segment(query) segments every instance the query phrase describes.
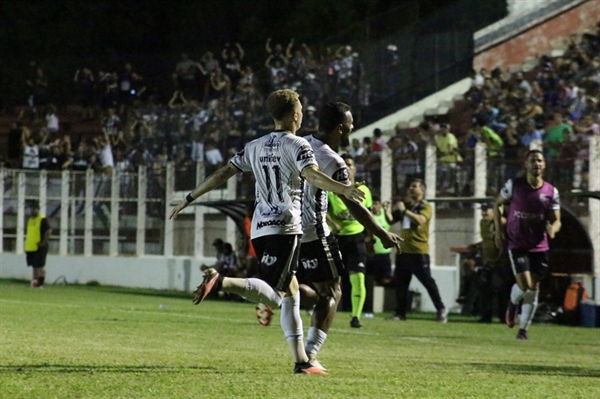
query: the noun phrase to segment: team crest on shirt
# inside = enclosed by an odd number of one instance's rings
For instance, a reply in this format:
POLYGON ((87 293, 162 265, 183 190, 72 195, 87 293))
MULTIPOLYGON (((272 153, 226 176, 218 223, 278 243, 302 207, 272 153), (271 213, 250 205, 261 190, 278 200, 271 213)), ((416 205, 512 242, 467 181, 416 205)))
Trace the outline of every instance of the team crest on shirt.
POLYGON ((263 144, 263 147, 267 149, 268 150, 276 150, 280 148, 281 146, 281 142, 278 140, 277 140, 275 136, 272 136, 267 142, 263 144))
POLYGON ((548 201, 548 197, 544 194, 543 193, 539 195, 540 202, 545 203, 548 201))
POLYGON ((264 211, 261 211, 261 216, 264 217, 273 217, 278 216, 282 214, 282 210, 279 206, 273 205, 269 205, 269 209, 264 211))

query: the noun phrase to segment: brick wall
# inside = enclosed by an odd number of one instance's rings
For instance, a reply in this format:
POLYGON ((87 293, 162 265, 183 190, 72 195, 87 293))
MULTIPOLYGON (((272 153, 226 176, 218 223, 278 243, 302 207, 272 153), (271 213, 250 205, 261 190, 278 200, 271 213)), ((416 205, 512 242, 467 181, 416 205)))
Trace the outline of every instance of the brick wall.
POLYGON ((531 57, 537 58, 544 54, 549 52, 556 46, 566 42, 570 34, 581 33, 592 29, 600 20, 600 0, 590 0, 553 17, 529 29, 522 31, 502 42, 484 50, 474 57, 474 67, 477 71, 481 68, 492 69, 497 67, 508 68, 512 66, 523 64, 526 58, 531 57))

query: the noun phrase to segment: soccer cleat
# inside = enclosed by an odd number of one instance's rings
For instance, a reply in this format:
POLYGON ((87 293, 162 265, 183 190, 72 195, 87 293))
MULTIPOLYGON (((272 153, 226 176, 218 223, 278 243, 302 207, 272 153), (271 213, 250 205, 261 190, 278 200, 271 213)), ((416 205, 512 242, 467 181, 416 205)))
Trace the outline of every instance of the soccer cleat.
POLYGON ((516 323, 518 315, 518 305, 514 304, 513 303, 509 301, 509 303, 507 307, 505 318, 505 322, 506 324, 509 328, 513 328, 516 323))
POLYGON ((354 316, 350 322, 350 327, 353 328, 361 328, 363 327, 358 318, 359 317, 354 316))
MULTIPOLYGON (((205 272, 203 281, 197 288, 194 292, 194 296, 193 303, 197 305, 204 300, 209 293, 218 285, 221 286, 222 278, 218 272, 213 268, 208 268, 205 272)), ((218 286, 217 290, 221 288, 218 286)))
POLYGON ((258 321, 261 325, 266 327, 270 325, 272 318, 273 314, 273 310, 268 306, 264 304, 260 303, 258 303, 255 308, 258 321))
POLYGON ((31 283, 31 287, 34 288, 39 288, 40 286, 38 281, 36 280, 32 280, 31 283))
POLYGON ((327 370, 319 361, 316 357, 316 353, 310 353, 312 354, 308 354, 309 360, 309 362, 312 366, 317 368, 324 372, 328 371, 327 370))
POLYGON ((516 337, 517 340, 528 340, 527 333, 528 332, 524 329, 519 329, 519 331, 516 337))
POLYGON ((441 308, 443 309, 438 309, 436 313, 436 320, 441 323, 447 323, 448 319, 447 316, 447 312, 445 308, 441 308))
POLYGON ((314 366, 309 362, 304 362, 306 363, 296 363, 294 369, 293 373, 296 374, 311 374, 324 375, 328 375, 328 373, 314 366))

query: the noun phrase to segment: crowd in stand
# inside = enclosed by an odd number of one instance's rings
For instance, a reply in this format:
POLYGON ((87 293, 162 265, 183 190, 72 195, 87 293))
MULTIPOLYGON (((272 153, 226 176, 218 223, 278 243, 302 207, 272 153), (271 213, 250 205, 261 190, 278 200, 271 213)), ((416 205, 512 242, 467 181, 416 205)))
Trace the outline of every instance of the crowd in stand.
MULTIPOLYGON (((225 45, 219 57, 208 51, 197 61, 183 53, 172 74, 174 90, 169 99, 164 99, 131 64, 125 64, 121 72, 93 72, 88 67, 77 70, 73 79, 78 88, 82 119, 96 124, 102 133, 90 140, 75 140, 75 132, 62 132, 55 108, 49 103, 51 86, 40 67, 27 83, 30 88, 29 109, 33 116, 33 122, 22 114, 9 133, 8 165, 14 167, 57 170, 88 170, 110 173, 114 167, 121 171, 134 171, 141 164, 159 172, 170 161, 174 161, 178 171, 193 170, 196 162, 204 162, 208 174, 217 168, 248 141, 271 131, 272 122, 264 110, 263 99, 272 89, 291 88, 300 93, 306 113, 301 134, 310 134, 319 127, 315 112, 325 101, 336 100, 350 103, 356 111, 366 97, 361 61, 349 45, 316 56, 308 45, 291 42, 285 47, 268 39, 265 46, 266 56, 263 66, 245 64, 245 51, 239 43, 225 45), (264 68, 265 74, 255 73, 256 68, 264 68), (103 115, 94 117, 99 108, 103 115)), ((392 139, 385 141, 379 128, 361 142, 355 139, 346 151, 356 158, 357 179, 366 181, 377 192, 380 185, 381 152, 387 145, 393 151, 395 194, 400 196, 411 178, 422 177, 424 169, 424 149, 428 143, 435 144, 438 152, 438 189, 442 194, 472 195, 474 172, 473 149, 478 141, 486 142, 488 151, 488 194, 493 194, 504 180, 517 176, 521 169, 520 161, 525 151, 533 146, 543 147, 547 160, 549 180, 560 186, 576 189, 585 189, 590 136, 599 135, 600 63, 600 23, 595 32, 573 36, 566 52, 560 58, 540 57, 538 66, 529 72, 508 73, 499 68, 474 72, 471 89, 466 93, 472 125, 456 132, 444 117, 426 119, 416 132, 398 129, 392 139)))
MULTIPOLYGON (((402 196, 407 183, 414 177, 423 177, 426 145, 435 144, 438 156, 437 185, 439 195, 472 196, 474 175, 474 147, 479 142, 484 142, 487 148, 488 164, 487 195, 494 195, 504 181, 522 172, 522 159, 527 150, 534 147, 543 149, 547 162, 547 178, 558 187, 577 190, 586 188, 589 157, 589 142, 592 135, 600 136, 600 22, 596 31, 571 37, 569 47, 561 57, 541 57, 537 66, 531 72, 510 74, 497 68, 489 72, 484 69, 473 73, 472 86, 466 95, 469 107, 465 112, 472 121, 469 126, 454 132, 447 116, 427 117, 417 131, 397 128, 396 133, 386 144, 392 150, 394 163, 394 194, 402 196)), ((363 143, 353 142, 349 151, 358 157, 358 164, 362 164, 361 178, 377 187, 380 165, 377 153, 381 151, 380 132, 376 129, 372 138, 367 137, 363 143)))
POLYGON ((67 169, 81 171, 89 169, 109 174, 115 168, 123 172, 135 171, 140 164, 160 172, 168 161, 175 161, 177 170, 195 170, 195 162, 204 162, 208 173, 220 166, 247 142, 272 130, 272 122, 264 108, 263 100, 271 91, 282 88, 292 88, 300 93, 305 107, 304 135, 317 130, 315 111, 324 101, 335 100, 343 101, 358 107, 359 91, 362 85, 362 65, 350 46, 345 46, 316 55, 306 43, 298 44, 292 39, 285 48, 268 38, 265 46, 266 57, 263 65, 250 65, 245 62, 245 51, 239 43, 226 44, 218 57, 209 51, 196 60, 183 53, 171 74, 173 91, 170 97, 164 98, 155 87, 128 62, 118 71, 93 71, 88 67, 77 69, 72 82, 77 86, 78 97, 72 100, 80 106, 82 123, 92 124, 97 132, 94 137, 84 137, 62 125, 56 109, 52 104, 52 91, 62 89, 52 86, 41 67, 36 68, 34 76, 27 81, 28 101, 10 130, 5 165, 17 168, 59 170, 67 169))

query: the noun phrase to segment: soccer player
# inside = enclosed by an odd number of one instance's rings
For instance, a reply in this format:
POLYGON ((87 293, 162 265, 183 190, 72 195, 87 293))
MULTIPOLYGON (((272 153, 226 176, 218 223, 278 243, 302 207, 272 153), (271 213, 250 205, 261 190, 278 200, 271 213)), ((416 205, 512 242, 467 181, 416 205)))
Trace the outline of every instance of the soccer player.
POLYGON ((275 130, 269 134, 250 142, 225 165, 211 175, 182 200, 173 210, 170 217, 174 218, 195 199, 224 183, 238 173, 249 171, 253 172, 256 182, 256 206, 252 222, 251 237, 260 262, 258 268, 259 278, 230 278, 221 276, 213 267, 205 271, 204 280, 195 292, 194 304, 198 304, 212 291, 222 291, 237 294, 255 302, 261 302, 274 307, 281 307, 281 325, 295 360, 294 373, 323 374, 321 370, 310 365, 304 347, 302 321, 300 315, 300 298, 295 273, 297 269, 300 237, 302 233, 301 208, 304 185, 304 179, 321 189, 333 191, 353 200, 362 200, 363 194, 357 187, 336 182, 318 170, 312 149, 306 140, 295 135, 302 122, 302 107, 297 93, 286 89, 272 92, 266 100, 267 110, 274 120, 275 130))
POLYGON ((525 164, 526 175, 506 182, 495 202, 494 217, 495 228, 498 233, 495 237, 496 244, 499 249, 504 248, 505 241, 516 282, 513 286, 506 314, 506 323, 511 329, 516 323, 518 306, 521 301, 520 328, 516 340, 527 340, 527 332, 537 307, 540 281, 548 274, 548 237, 554 238, 561 226, 559 191, 553 186, 543 180, 542 176, 546 166, 543 154, 540 150, 532 150, 527 153, 525 164), (508 202, 508 209, 504 212, 506 216, 506 230, 504 234, 501 229, 501 210, 508 202))
MULTIPOLYGON (((312 302, 315 306, 311 319, 311 326, 308 331, 305 348, 311 364, 324 370, 316 358, 318 352, 326 339, 328 331, 334 319, 341 296, 340 281, 340 274, 344 272, 344 266, 336 238, 330 231, 327 224, 328 192, 312 184, 305 185, 302 217, 303 231, 298 275, 303 302, 312 302)), ((335 151, 339 146, 346 147, 349 143, 349 136, 353 128, 353 119, 349 105, 339 102, 327 103, 321 110, 319 117, 319 132, 305 137, 312 147, 319 169, 335 180, 347 185, 351 183, 347 165, 335 151)), ((383 229, 374 219, 368 209, 360 203, 348 200, 342 195, 341 199, 354 218, 380 239, 385 247, 400 246, 401 238, 383 229)))

